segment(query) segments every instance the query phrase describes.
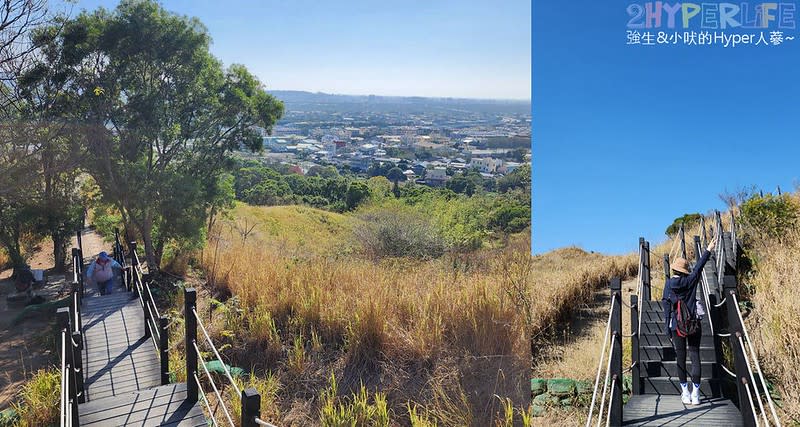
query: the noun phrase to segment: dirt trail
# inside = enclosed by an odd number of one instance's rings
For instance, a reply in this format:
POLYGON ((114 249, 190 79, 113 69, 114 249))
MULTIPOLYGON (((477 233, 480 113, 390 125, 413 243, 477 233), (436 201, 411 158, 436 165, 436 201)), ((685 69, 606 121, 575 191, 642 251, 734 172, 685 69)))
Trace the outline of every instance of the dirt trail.
MULTIPOLYGON (((38 369, 58 363, 57 347, 53 312, 49 312, 32 315, 16 325, 10 324, 22 311, 25 307, 6 303, 6 296, 14 290, 14 286, 10 278, 11 270, 0 271, 0 410, 9 407, 18 393, 21 385, 38 369)), ((34 292, 49 301, 59 300, 67 295, 73 273, 56 273, 52 271, 54 264, 52 252, 52 242, 44 241, 29 262, 32 269, 45 269, 46 284, 34 287, 34 292)), ((92 229, 85 229, 82 233, 82 241, 85 257, 91 258, 102 250, 110 250, 111 245, 103 241, 103 238, 92 229)), ((71 247, 76 246, 76 237, 72 237, 71 247)))
MULTIPOLYGON (((577 309, 568 323, 563 326, 563 333, 549 346, 551 350, 536 363, 534 369, 533 377, 550 378, 594 379, 599 362, 599 351, 602 345, 609 312, 610 297, 608 289, 602 289, 595 292, 592 302, 577 309)), ((636 293, 637 280, 634 278, 623 282, 622 287, 623 302, 627 305, 630 301, 630 295, 636 293)), ((631 333, 630 317, 630 309, 623 304, 622 311, 623 333, 627 335, 631 333)), ((628 338, 622 342, 625 355, 623 362, 624 367, 630 363, 630 342, 628 338)))

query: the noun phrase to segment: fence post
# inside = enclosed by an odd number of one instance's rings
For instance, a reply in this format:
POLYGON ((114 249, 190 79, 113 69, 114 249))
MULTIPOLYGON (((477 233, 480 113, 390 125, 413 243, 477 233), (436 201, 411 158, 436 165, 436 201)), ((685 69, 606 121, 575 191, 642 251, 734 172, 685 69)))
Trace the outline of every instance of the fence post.
POLYGON ((665 254, 663 258, 664 269, 665 279, 669 279, 670 275, 670 259, 669 254, 665 254))
POLYGON ((79 248, 72 248, 73 266, 73 275, 74 281, 78 282, 81 299, 81 304, 84 291, 83 268, 81 254, 79 248))
MULTIPOLYGON (((645 240, 642 236, 639 239, 639 274, 641 281, 641 287, 643 288, 646 286, 647 282, 644 277, 645 277, 646 267, 646 257, 645 250, 646 252, 645 240)), ((642 295, 645 293, 643 289, 639 289, 637 292, 642 295)))
POLYGON ((151 322, 151 316, 152 316, 146 293, 147 292, 142 292, 141 294, 143 305, 142 310, 143 308, 144 322, 145 322, 144 327, 145 327, 144 336, 146 338, 150 338, 152 334, 151 327, 152 329, 151 322))
POLYGON ((193 288, 186 288, 184 292, 185 334, 186 367, 187 387, 187 401, 194 402, 198 401, 198 386, 194 378, 197 372, 198 366, 198 360, 194 345, 196 341, 197 331, 197 320, 193 312, 196 306, 196 290, 193 288))
POLYGON ((74 307, 73 313, 77 322, 76 329, 82 333, 83 332, 83 328, 80 308, 82 303, 82 298, 80 294, 80 288, 78 283, 71 283, 72 293, 72 304, 74 307))
POLYGON ((241 398, 241 427, 256 427, 257 425, 255 418, 260 417, 260 396, 255 388, 250 387, 242 391, 241 398))
POLYGON ((695 255, 696 261, 699 261, 701 257, 702 251, 701 245, 700 236, 694 236, 693 239, 694 239, 695 255))
POLYGON ((159 334, 160 340, 159 345, 161 368, 161 384, 165 385, 169 384, 169 355, 168 318, 162 315, 159 319, 159 334))
POLYGON ((707 245, 707 234, 705 222, 705 217, 703 216, 702 215, 700 219, 701 237, 702 238, 701 243, 702 247, 706 247, 707 245))
POLYGON ((630 295, 631 319, 631 327, 636 329, 632 334, 631 350, 632 366, 632 394, 637 395, 641 394, 642 384, 639 362, 640 361, 639 348, 639 342, 640 330, 638 330, 639 326, 639 312, 638 299, 637 295, 630 295))
POLYGON ((75 352, 72 343, 71 311, 69 307, 62 307, 57 309, 56 316, 60 325, 66 332, 65 337, 68 341, 65 347, 66 354, 61 356, 66 360, 65 366, 66 372, 62 372, 62 375, 67 375, 67 381, 70 385, 66 392, 69 402, 73 408, 73 423, 77 426, 77 401, 78 393, 76 381, 77 376, 74 371, 75 365, 75 352))
POLYGON ((728 319, 730 335, 730 342, 733 355, 740 412, 745 426, 755 426, 756 422, 754 410, 749 403, 749 391, 748 387, 749 379, 748 367, 745 358, 744 348, 740 345, 739 338, 743 336, 743 328, 739 320, 737 303, 734 297, 738 297, 736 276, 728 275, 723 276, 724 294, 726 297, 726 306, 728 314, 728 319))
POLYGON ((622 365, 622 305, 621 280, 618 276, 611 279, 611 293, 613 302, 611 309, 611 325, 612 334, 615 338, 611 350, 611 354, 610 367, 612 378, 617 378, 611 391, 613 400, 609 408, 610 413, 609 418, 611 425, 622 425, 622 388, 623 384, 622 365))
POLYGON ((120 246, 119 235, 119 231, 117 227, 115 227, 114 230, 114 259, 121 264, 120 257, 120 246))
POLYGON ((644 248, 645 256, 644 261, 645 267, 643 276, 642 276, 644 285, 643 290, 642 301, 651 301, 651 268, 650 249, 650 245, 648 241, 644 241, 644 248))
POLYGON ((76 232, 76 238, 78 249, 80 253, 81 259, 81 264, 83 261, 82 242, 82 231, 83 230, 79 229, 76 232))
POLYGON ((72 333, 72 340, 74 343, 72 356, 74 365, 75 382, 77 391, 77 399, 78 403, 85 403, 83 363, 82 357, 83 343, 82 334, 79 330, 72 333))
POLYGON ((685 233, 683 224, 682 224, 679 231, 680 235, 680 245, 681 255, 685 260, 687 257, 686 247, 685 240, 685 233))

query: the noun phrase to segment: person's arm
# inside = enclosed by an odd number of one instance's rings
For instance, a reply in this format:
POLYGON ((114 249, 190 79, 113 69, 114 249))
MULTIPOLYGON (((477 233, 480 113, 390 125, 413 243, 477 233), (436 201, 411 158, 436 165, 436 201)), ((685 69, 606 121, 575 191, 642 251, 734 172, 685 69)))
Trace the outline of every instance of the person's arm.
POLYGON ((664 312, 665 322, 665 328, 666 334, 671 340, 671 329, 670 327, 672 311, 672 306, 670 298, 671 280, 667 279, 665 283, 664 288, 662 299, 662 307, 664 312))
POLYGON ((122 268, 122 267, 116 260, 112 259, 111 264, 112 269, 116 268, 121 270, 122 268))
POLYGON ((710 259, 711 253, 709 250, 705 250, 700 259, 695 265, 694 268, 688 277, 688 283, 692 284, 696 282, 702 271, 706 262, 710 259))
POLYGON ((700 259, 696 264, 693 270, 688 277, 688 284, 694 284, 698 281, 698 277, 699 277, 705 265, 710 258, 711 252, 715 249, 717 242, 717 237, 715 237, 709 244, 707 248, 703 253, 700 259))

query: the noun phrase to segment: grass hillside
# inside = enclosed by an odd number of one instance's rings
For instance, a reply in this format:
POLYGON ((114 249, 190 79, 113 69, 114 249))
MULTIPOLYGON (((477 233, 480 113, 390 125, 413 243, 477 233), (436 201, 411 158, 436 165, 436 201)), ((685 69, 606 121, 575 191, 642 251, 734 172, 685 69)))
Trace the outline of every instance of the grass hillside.
POLYGON ((754 196, 740 204, 739 209, 744 234, 745 254, 753 267, 743 273, 744 297, 750 299, 743 308, 745 312, 748 331, 754 342, 762 369, 777 393, 772 394, 779 399, 779 413, 786 423, 800 423, 800 351, 800 290, 797 285, 797 280, 800 275, 800 193, 777 196, 768 195, 764 197, 754 196))
MULTIPOLYGON (((398 256, 376 258, 363 249, 364 230, 392 234, 392 241, 406 239, 406 227, 397 230, 380 222, 394 212, 404 218, 408 211, 344 215, 298 206, 253 207, 239 204, 227 219, 217 221, 203 254, 202 266, 210 285, 208 291, 217 301, 212 314, 215 338, 234 365, 253 371, 262 390, 264 413, 280 425, 336 425, 343 420, 361 419, 355 412, 370 413, 371 424, 384 425, 380 413, 386 412, 390 425, 489 425, 511 414, 520 423, 529 403, 530 333, 536 322, 544 322, 531 299, 530 239, 524 234, 511 236, 503 247, 465 253, 447 252, 438 258, 426 259, 398 256)), ((543 309, 541 316, 551 315, 543 309)))

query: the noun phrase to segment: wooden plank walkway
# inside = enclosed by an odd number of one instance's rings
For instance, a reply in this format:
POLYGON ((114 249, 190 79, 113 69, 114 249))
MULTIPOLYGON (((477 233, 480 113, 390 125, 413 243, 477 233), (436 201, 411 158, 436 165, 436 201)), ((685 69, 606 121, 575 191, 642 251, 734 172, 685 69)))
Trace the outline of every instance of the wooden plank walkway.
POLYGON ((140 300, 121 286, 117 286, 111 295, 100 295, 93 289, 88 289, 81 311, 84 333, 84 344, 83 359, 86 403, 78 405, 79 421, 81 426, 103 427, 108 426, 177 426, 181 427, 206 426, 207 421, 199 402, 186 402, 186 383, 161 385, 160 364, 157 351, 151 338, 145 338, 145 324, 140 300))
POLYGON ((113 294, 102 296, 96 294, 85 298, 81 316, 84 328, 84 360, 85 386, 87 401, 124 394, 160 386, 160 364, 156 351, 150 338, 144 338, 144 319, 139 299, 132 299, 133 295, 122 288, 117 288, 113 294))
POLYGON ((631 396, 623 411, 623 425, 631 426, 743 426, 741 415, 738 409, 729 399, 719 398, 705 399, 701 400, 701 404, 696 406, 683 404, 679 395, 666 395, 651 394, 631 396))
POLYGON ((199 404, 186 402, 186 387, 184 383, 163 386, 129 395, 103 399, 85 404, 79 405, 79 416, 81 426, 99 427, 104 426, 177 426, 181 427, 206 426, 207 422, 199 404))

